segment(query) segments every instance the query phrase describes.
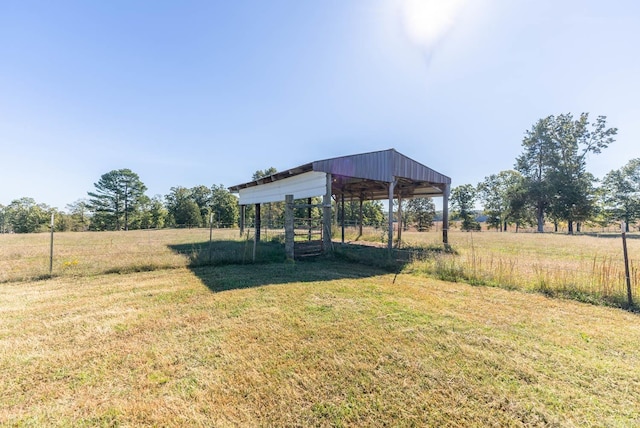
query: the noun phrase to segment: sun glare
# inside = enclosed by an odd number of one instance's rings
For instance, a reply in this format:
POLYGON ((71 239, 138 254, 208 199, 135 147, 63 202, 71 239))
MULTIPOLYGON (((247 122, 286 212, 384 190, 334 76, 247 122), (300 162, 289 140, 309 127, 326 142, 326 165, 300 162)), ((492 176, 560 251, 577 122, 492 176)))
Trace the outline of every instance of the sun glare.
POLYGON ((411 41, 423 48, 432 49, 447 33, 454 26, 456 17, 464 5, 465 0, 404 0, 401 4, 402 21, 406 34, 411 41))

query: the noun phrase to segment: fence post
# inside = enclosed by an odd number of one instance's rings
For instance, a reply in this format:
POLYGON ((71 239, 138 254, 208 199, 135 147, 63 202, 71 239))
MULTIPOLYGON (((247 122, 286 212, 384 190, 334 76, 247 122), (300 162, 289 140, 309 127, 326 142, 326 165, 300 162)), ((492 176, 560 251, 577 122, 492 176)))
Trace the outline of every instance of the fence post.
POLYGON ((208 254, 208 263, 211 264, 212 258, 212 239, 213 219, 213 213, 210 213, 210 230, 208 254))
POLYGON ((625 270, 627 293, 628 305, 633 307, 633 302, 631 284, 628 256, 626 240, 626 225, 624 221, 623 221, 621 226, 622 234, 623 251, 624 257, 625 270))
POLYGON ((256 252, 258 237, 258 231, 259 229, 254 226, 253 246, 252 255, 252 260, 255 264, 256 258, 256 252))
POLYGON ((50 239, 50 255, 49 272, 49 276, 52 276, 53 262, 53 249, 54 229, 54 213, 51 214, 51 218, 50 229, 51 229, 50 234, 51 238, 50 239))

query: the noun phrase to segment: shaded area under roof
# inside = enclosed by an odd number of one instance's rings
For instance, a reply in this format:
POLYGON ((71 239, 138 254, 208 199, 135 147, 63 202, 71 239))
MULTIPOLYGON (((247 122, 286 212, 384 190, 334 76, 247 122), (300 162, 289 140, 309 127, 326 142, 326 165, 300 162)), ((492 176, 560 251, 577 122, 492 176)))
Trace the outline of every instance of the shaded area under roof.
POLYGON ((283 171, 274 174, 260 179, 229 187, 230 192, 240 192, 241 190, 281 180, 312 171, 332 174, 332 194, 369 200, 380 200, 389 198, 389 184, 395 182, 394 193, 405 198, 442 196, 446 193, 451 182, 450 178, 398 152, 394 149, 385 150, 339 157, 316 161, 283 171))

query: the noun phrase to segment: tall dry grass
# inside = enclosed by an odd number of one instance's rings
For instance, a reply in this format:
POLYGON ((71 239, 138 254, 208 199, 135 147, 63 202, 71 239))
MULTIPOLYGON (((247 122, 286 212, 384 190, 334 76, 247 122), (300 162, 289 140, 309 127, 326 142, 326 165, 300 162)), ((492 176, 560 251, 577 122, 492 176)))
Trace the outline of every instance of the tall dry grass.
MULTIPOLYGON (((457 254, 440 253, 434 256, 417 260, 407 268, 407 272, 431 274, 443 279, 481 285, 489 285, 562 296, 595 303, 607 303, 623 306, 627 303, 627 288, 621 236, 616 234, 600 235, 578 235, 521 233, 475 232, 449 232, 450 243, 457 254)), ((640 299, 640 236, 632 233, 627 240, 629 253, 630 275, 633 295, 640 299)), ((441 236, 433 232, 427 233, 409 232, 405 235, 405 245, 418 247, 437 243, 441 236)))
MULTIPOLYGON (((622 306, 626 304, 626 284, 620 234, 581 235, 481 232, 449 231, 452 252, 420 251, 426 248, 441 248, 441 231, 427 232, 404 231, 402 248, 415 260, 403 269, 405 273, 434 276, 440 279, 531 291, 568 297, 584 301, 622 306)), ((117 272, 121 273, 211 264, 246 263, 253 260, 253 243, 250 235, 240 236, 237 230, 215 229, 209 246, 209 229, 168 229, 118 232, 55 233, 53 276, 78 277, 117 272)), ((47 277, 49 273, 49 234, 0 234, 0 282, 34 279, 47 277)), ((281 231, 263 231, 263 241, 256 250, 258 262, 284 260, 281 231)), ((630 259, 632 294, 640 301, 640 234, 630 234, 627 241, 630 259)), ((362 237, 355 228, 346 228, 345 241, 384 246, 385 230, 366 228, 362 237)), ((389 268, 390 264, 384 253, 368 262, 389 268)), ((337 246, 341 236, 338 232, 337 246)))
MULTIPOLYGON (((140 230, 113 232, 72 232, 54 233, 52 276, 86 276, 107 273, 121 273, 183 267, 201 264, 228 262, 240 263, 253 260, 253 248, 252 235, 240 236, 237 229, 214 229, 211 236, 212 242, 209 246, 210 230, 202 228, 186 229, 140 230)), ((0 234, 0 282, 45 278, 49 276, 50 260, 50 233, 38 234, 0 234)), ((270 238, 278 236, 272 231, 262 232, 266 242, 262 242, 257 252, 257 260, 270 261, 280 253, 277 243, 271 245, 270 238)))

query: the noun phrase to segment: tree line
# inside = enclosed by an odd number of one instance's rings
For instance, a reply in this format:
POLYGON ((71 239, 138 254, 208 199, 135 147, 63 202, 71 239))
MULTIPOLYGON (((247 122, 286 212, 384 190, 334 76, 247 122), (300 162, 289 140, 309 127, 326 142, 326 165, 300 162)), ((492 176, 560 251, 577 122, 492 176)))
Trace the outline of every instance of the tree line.
POLYGON ((640 219, 640 158, 632 159, 619 169, 613 170, 599 180, 587 170, 587 156, 599 154, 616 140, 617 129, 606 127, 606 116, 599 116, 592 123, 587 112, 575 118, 570 114, 552 115, 539 120, 526 132, 522 142, 522 152, 516 159, 513 169, 492 174, 476 185, 465 184, 451 190, 451 203, 453 215, 459 219, 463 230, 479 229, 476 219, 476 205, 480 204, 489 227, 505 232, 511 224, 516 228, 532 226, 539 232, 543 232, 545 224, 552 224, 557 232, 560 225, 565 225, 569 234, 580 231, 583 224, 606 226, 619 221, 625 221, 626 231, 640 219))
MULTIPOLYGON (((478 230, 477 205, 481 206, 488 226, 504 232, 510 225, 516 228, 533 226, 543 233, 545 224, 552 223, 557 231, 561 224, 566 226, 569 233, 579 232, 583 224, 608 225, 616 221, 625 221, 627 229, 640 220, 640 158, 630 160, 619 169, 611 171, 599 181, 587 169, 587 156, 599 154, 616 140, 617 129, 607 127, 605 116, 599 116, 592 123, 587 112, 574 119, 571 113, 539 119, 526 133, 522 141, 522 152, 515 160, 514 169, 492 174, 476 185, 466 184, 453 188, 450 197, 452 218, 460 220, 462 230, 478 230)), ((171 227, 201 227, 212 223, 217 227, 236 227, 240 219, 237 199, 222 185, 187 187, 172 187, 167 195, 146 196, 146 187, 137 174, 129 169, 119 169, 103 174, 86 197, 68 205, 65 212, 39 203, 31 198, 19 198, 6 206, 0 205, 0 232, 28 233, 48 230, 50 217, 54 213, 56 231, 121 230, 171 227)), ((403 200, 403 228, 414 227, 420 230, 430 230, 436 214, 432 199, 403 200)), ((382 203, 375 201, 364 201, 362 208, 364 225, 385 227, 386 221, 382 203)), ((276 228, 284 225, 284 202, 266 203, 262 213, 263 225, 276 228)), ((348 200, 343 209, 334 209, 334 222, 344 221, 348 225, 356 224, 360 218, 359 201, 348 200)), ((296 217, 320 220, 322 214, 319 208, 295 212, 296 217)), ((256 180, 277 173, 274 167, 254 172, 252 179, 256 180)), ((248 206, 245 215, 249 221, 254 217, 253 206, 248 206)))
MULTIPOLYGON (((146 196, 147 188, 137 174, 129 169, 119 169, 104 173, 94 185, 94 190, 87 192, 87 197, 67 205, 65 211, 38 203, 32 198, 25 197, 13 201, 7 206, 0 205, 0 233, 29 233, 49 230, 51 215, 54 214, 54 231, 92 231, 125 230, 172 227, 202 227, 211 224, 216 227, 236 227, 239 222, 239 211, 237 199, 222 184, 209 186, 201 185, 190 188, 182 186, 172 187, 167 195, 146 196)), ((405 226, 414 219, 421 230, 426 230, 432 225, 435 209, 431 200, 410 201, 406 210, 405 226), (430 217, 424 211, 425 206, 434 213, 430 217)), ((265 203, 261 214, 263 225, 270 228, 281 228, 284 224, 284 202, 265 203)), ((367 226, 384 226, 386 222, 382 203, 373 201, 364 201, 362 209, 362 223, 367 226)), ((344 218, 346 225, 353 225, 360 221, 359 201, 349 201, 345 204, 344 211, 334 210, 336 223, 344 218)), ((309 210, 305 208, 296 209, 295 218, 309 218, 319 221, 322 217, 321 208, 315 207, 309 210)), ((277 172, 274 167, 254 172, 253 181, 277 172)), ((250 224, 254 215, 254 206, 247 206, 245 217, 250 224)), ((314 203, 319 204, 321 199, 315 198, 314 203)))
POLYGON ((199 186, 188 188, 182 186, 172 187, 167 195, 150 197, 145 194, 147 188, 136 173, 128 169, 119 169, 104 173, 94 185, 94 190, 87 193, 87 197, 67 205, 65 212, 44 204, 39 204, 32 198, 25 197, 13 201, 7 206, 0 205, 0 233, 28 233, 48 230, 52 213, 54 217, 54 231, 88 231, 125 230, 170 227, 197 227, 208 226, 211 220, 216 227, 233 227, 237 225, 238 219, 237 199, 223 185, 199 186))

